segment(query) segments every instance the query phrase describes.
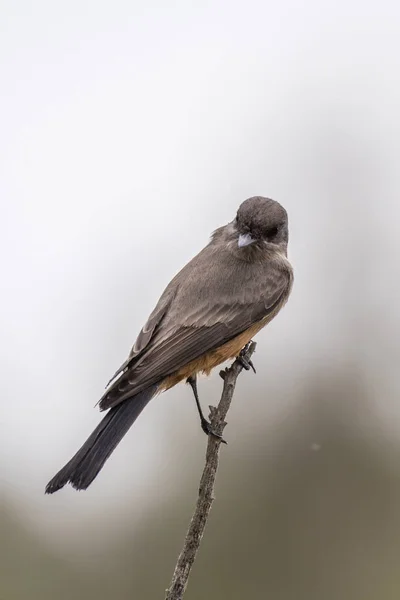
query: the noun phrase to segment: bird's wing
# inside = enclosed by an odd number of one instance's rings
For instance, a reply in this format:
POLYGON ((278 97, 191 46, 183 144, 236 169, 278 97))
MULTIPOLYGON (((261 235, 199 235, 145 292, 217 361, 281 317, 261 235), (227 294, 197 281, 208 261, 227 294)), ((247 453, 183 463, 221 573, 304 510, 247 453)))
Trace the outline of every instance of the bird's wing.
POLYGON ((168 309, 174 296, 174 287, 169 286, 162 295, 159 301, 141 330, 126 360, 113 375, 106 387, 120 375, 126 371, 141 355, 161 324, 162 320, 168 309))
POLYGON ((141 356, 129 366, 120 378, 109 388, 100 401, 101 410, 109 409, 151 385, 160 382, 165 378, 199 357, 231 340, 254 324, 272 314, 288 294, 290 286, 290 274, 281 269, 270 267, 257 279, 247 279, 248 287, 237 293, 229 294, 220 289, 210 290, 203 297, 193 289, 193 282, 190 296, 178 292, 170 307, 170 311, 175 314, 175 328, 168 330, 164 336, 161 328, 150 342, 141 356))

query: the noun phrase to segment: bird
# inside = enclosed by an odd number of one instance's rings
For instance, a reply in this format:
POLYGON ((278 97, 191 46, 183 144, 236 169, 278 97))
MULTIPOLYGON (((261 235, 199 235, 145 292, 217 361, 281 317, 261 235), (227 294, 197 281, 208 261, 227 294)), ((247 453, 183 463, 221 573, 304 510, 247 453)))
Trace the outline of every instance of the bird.
POLYGON ((103 467, 106 461, 148 403, 154 396, 171 388, 180 382, 186 381, 192 387, 203 430, 209 435, 215 435, 201 408, 197 388, 197 374, 202 373, 207 375, 217 366, 230 359, 241 356, 241 351, 259 331, 273 319, 288 300, 293 284, 293 269, 287 257, 288 236, 288 215, 282 205, 269 198, 255 195, 241 203, 233 220, 212 233, 209 243, 175 275, 164 291, 137 338, 126 360, 114 374, 98 404, 101 411, 108 411, 101 422, 74 456, 47 484, 45 492, 51 494, 62 488, 68 483, 77 490, 86 490, 103 467))

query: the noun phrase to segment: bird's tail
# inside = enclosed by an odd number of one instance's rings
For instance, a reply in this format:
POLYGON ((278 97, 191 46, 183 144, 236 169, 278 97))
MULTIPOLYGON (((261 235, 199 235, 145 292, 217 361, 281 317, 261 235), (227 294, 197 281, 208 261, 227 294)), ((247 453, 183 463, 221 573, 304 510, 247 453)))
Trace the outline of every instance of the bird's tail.
POLYGON ((155 394, 158 386, 154 385, 120 404, 110 409, 106 415, 83 445, 73 457, 51 480, 46 487, 45 492, 51 494, 57 491, 69 482, 76 490, 84 490, 90 485, 104 465, 106 461, 150 400, 155 394))

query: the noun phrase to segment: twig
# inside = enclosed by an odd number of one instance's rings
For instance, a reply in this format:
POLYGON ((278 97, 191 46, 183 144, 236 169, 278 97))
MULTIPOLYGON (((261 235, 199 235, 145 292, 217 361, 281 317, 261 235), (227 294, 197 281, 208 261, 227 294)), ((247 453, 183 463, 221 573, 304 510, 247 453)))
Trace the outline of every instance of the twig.
MULTIPOLYGON (((219 460, 219 450, 222 439, 209 435, 206 456, 206 461, 200 483, 198 499, 196 506, 184 543, 183 547, 176 564, 170 586, 166 591, 165 600, 181 600, 184 595, 187 585, 190 572, 198 551, 214 498, 214 486, 219 460)), ((241 355, 241 358, 237 358, 231 366, 220 373, 224 380, 224 385, 220 401, 217 408, 210 406, 210 418, 213 431, 222 436, 223 431, 226 424, 225 419, 230 406, 235 389, 237 379, 243 368, 249 369, 249 362, 252 366, 251 358, 256 346, 256 342, 250 342, 241 355)))

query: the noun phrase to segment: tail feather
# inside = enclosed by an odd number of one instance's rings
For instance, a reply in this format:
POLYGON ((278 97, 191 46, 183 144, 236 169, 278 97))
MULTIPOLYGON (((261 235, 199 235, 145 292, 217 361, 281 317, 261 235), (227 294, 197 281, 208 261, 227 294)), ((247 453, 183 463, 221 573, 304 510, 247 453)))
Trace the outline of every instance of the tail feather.
POLYGON ((74 456, 53 478, 46 486, 45 493, 51 494, 57 491, 69 483, 77 490, 84 490, 90 485, 104 465, 106 461, 150 400, 155 394, 158 386, 152 386, 109 410, 97 427, 74 456))

